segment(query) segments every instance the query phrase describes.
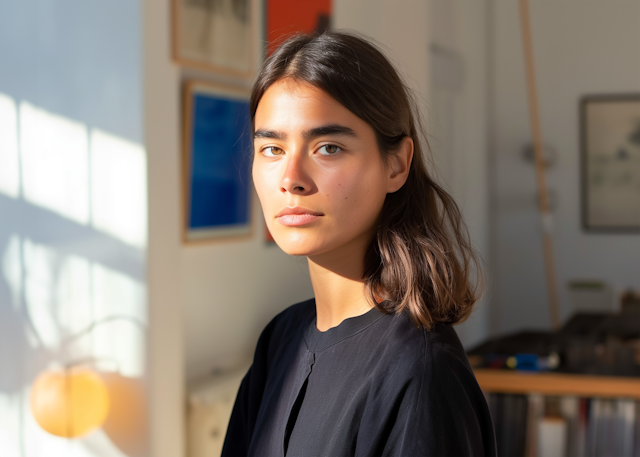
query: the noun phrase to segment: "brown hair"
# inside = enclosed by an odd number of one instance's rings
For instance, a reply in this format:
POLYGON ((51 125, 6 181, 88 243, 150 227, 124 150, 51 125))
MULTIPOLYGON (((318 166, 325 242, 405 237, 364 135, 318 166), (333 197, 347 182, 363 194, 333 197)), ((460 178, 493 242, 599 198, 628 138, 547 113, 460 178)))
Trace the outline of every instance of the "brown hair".
POLYGON ((410 92, 393 66, 376 47, 364 39, 349 33, 331 31, 318 35, 296 35, 285 41, 264 63, 252 88, 250 110, 252 125, 260 98, 272 84, 285 77, 306 82, 324 91, 371 126, 375 132, 381 155, 386 161, 407 135, 414 141, 414 154, 407 181, 401 189, 387 195, 378 222, 376 234, 365 256, 365 287, 370 298, 382 312, 393 313, 407 309, 416 325, 431 329, 435 323, 455 324, 464 321, 470 314, 479 294, 481 281, 479 266, 459 210, 452 197, 430 177, 425 164, 420 135, 420 119, 410 92), (376 297, 385 301, 378 304, 376 297))

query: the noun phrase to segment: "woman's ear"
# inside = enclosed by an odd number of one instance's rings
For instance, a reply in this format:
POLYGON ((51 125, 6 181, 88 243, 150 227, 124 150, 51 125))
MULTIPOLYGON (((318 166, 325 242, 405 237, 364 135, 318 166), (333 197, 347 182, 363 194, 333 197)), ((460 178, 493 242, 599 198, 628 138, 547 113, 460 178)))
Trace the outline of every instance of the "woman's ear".
POLYGON ((414 144, 412 138, 405 136, 399 146, 389 157, 389 172, 387 186, 387 193, 392 193, 398 191, 406 182, 409 172, 413 156, 414 148, 414 144))

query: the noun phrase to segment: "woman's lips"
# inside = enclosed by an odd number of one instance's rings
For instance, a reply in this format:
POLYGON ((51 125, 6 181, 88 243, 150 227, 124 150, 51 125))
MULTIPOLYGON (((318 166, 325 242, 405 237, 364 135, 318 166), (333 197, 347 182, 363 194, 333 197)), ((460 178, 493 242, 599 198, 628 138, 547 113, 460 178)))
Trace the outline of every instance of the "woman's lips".
POLYGON ((292 208, 287 207, 280 211, 276 217, 276 218, 282 225, 291 227, 298 226, 302 226, 310 223, 318 219, 324 215, 322 213, 318 213, 307 209, 298 207, 292 208))
POLYGON ((277 217, 277 219, 282 225, 289 226, 300 226, 305 225, 316 220, 322 216, 310 214, 290 214, 277 217))

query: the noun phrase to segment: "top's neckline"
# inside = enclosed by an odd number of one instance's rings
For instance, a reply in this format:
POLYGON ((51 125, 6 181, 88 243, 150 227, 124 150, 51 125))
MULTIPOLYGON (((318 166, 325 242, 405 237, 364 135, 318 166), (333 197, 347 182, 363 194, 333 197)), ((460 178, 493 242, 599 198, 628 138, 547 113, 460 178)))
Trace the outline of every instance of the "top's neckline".
POLYGON ((319 331, 316 326, 317 319, 315 309, 315 300, 314 305, 313 319, 310 323, 305 333, 305 341, 308 348, 311 352, 316 353, 320 352, 341 341, 363 331, 385 315, 375 307, 362 315, 348 318, 343 321, 337 326, 331 328, 324 332, 319 331))

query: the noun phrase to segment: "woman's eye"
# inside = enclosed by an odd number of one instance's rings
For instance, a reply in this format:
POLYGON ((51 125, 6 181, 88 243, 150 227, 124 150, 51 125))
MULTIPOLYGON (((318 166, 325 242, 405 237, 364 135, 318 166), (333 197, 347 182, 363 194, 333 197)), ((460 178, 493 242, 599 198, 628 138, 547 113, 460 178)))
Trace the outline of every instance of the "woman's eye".
POLYGON ((265 147, 267 148, 263 148, 262 152, 264 156, 269 157, 275 157, 283 154, 284 152, 281 148, 275 147, 265 147))
POLYGON ((320 147, 318 150, 321 155, 333 155, 342 150, 341 149, 341 148, 335 145, 330 144, 320 147))

